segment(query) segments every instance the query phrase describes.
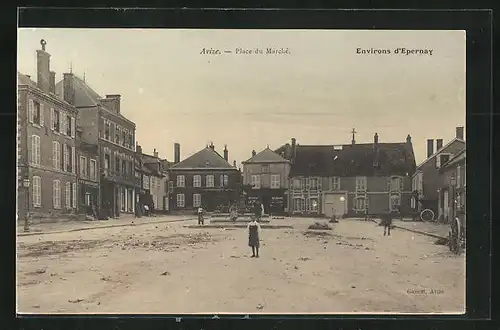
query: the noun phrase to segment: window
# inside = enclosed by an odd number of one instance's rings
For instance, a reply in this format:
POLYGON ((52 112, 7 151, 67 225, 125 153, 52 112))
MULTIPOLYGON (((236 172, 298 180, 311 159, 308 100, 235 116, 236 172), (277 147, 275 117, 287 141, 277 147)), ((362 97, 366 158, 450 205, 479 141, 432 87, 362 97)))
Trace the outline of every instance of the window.
POLYGON ((61 207, 61 192, 60 181, 58 180, 54 180, 53 183, 53 207, 56 209, 60 209, 61 207))
POLYGON ((206 178, 206 187, 214 187, 214 175, 207 175, 206 178))
POLYGON ((97 180, 96 174, 97 170, 97 163, 95 159, 91 159, 90 162, 90 179, 93 180, 97 180))
POLYGON ((366 199, 364 198, 356 198, 355 201, 355 210, 360 211, 365 211, 367 206, 366 199))
POLYGON ((104 168, 106 171, 107 173, 107 171, 110 167, 110 156, 109 154, 105 154, 104 159, 104 168))
POLYGON ((133 134, 131 133, 130 132, 128 136, 129 140, 129 146, 132 150, 134 147, 133 134))
POLYGON ((125 130, 122 133, 122 146, 128 147, 127 134, 125 130))
POLYGON ((251 181, 252 189, 260 189, 260 175, 252 175, 251 177, 251 181))
POLYGON ((71 207, 71 200, 72 202, 71 195, 71 183, 69 182, 68 181, 65 185, 65 205, 66 209, 70 209, 71 207))
POLYGON ((120 207, 122 212, 125 212, 126 196, 125 188, 121 187, 120 190, 120 207))
POLYGON ((194 175, 193 178, 193 187, 201 187, 201 175, 194 175))
POLYGON ((356 190, 359 191, 365 191, 366 189, 366 177, 357 177, 356 180, 356 190))
POLYGON ((90 193, 85 193, 85 204, 86 206, 90 206, 90 203, 91 197, 90 193))
POLYGON ((274 189, 279 189, 280 187, 280 175, 278 174, 272 174, 271 177, 271 188, 274 189))
POLYGON ((117 175, 120 171, 120 159, 118 154, 115 154, 115 171, 118 173, 116 173, 117 175))
POLYGON ((393 176, 389 178, 388 185, 388 191, 397 191, 401 190, 402 183, 402 179, 401 177, 393 176))
POLYGON ((445 153, 437 155, 436 160, 436 168, 439 168, 447 163, 450 158, 450 154, 445 153))
POLYGON ((44 117, 43 104, 40 104, 40 103, 33 100, 29 100, 28 106, 28 110, 29 122, 30 122, 37 125, 43 126, 44 124, 44 117))
POLYGON ((73 119, 70 115, 66 116, 66 126, 67 124, 66 130, 66 134, 69 136, 74 136, 74 130, 73 132, 74 124, 74 117, 73 119))
POLYGON ((34 207, 41 207, 41 178, 37 176, 33 176, 32 189, 33 189, 32 194, 32 202, 34 207))
POLYGON ((169 193, 173 193, 173 181, 169 181, 168 184, 168 191, 169 193))
POLYGON ((32 135, 32 143, 31 154, 32 158, 31 160, 33 164, 40 165, 41 160, 40 151, 40 137, 36 135, 32 135))
POLYGON ((124 159, 122 159, 121 164, 122 162, 121 166, 122 164, 121 168, 122 166, 121 170, 122 170, 121 172, 123 176, 126 176, 127 174, 127 161, 124 159))
POLYGON ((223 183, 224 187, 228 187, 228 176, 226 173, 223 177, 223 183))
POLYGON ((68 172, 73 172, 73 165, 75 157, 74 147, 72 147, 66 144, 64 144, 64 164, 63 169, 68 172))
POLYGON ((223 187, 227 187, 228 185, 228 175, 224 174, 225 175, 220 175, 220 186, 223 187))
POLYGON ((110 128, 110 123, 109 121, 105 121, 105 129, 104 136, 106 140, 109 140, 110 138, 110 132, 111 126, 110 128))
POLYGON ((193 194, 193 207, 200 207, 201 205, 201 194, 193 194))
POLYGON ((61 168, 61 146, 59 142, 57 141, 53 141, 53 153, 52 157, 53 161, 53 168, 56 169, 60 170, 61 168))
POLYGON ((59 132, 61 131, 61 126, 60 113, 59 111, 54 109, 55 108, 51 108, 51 112, 52 130, 59 132))
POLYGON ((391 195, 390 198, 390 207, 391 211, 397 211, 399 209, 400 203, 400 196, 398 195, 391 195))
POLYGON ((308 212, 318 212, 318 208, 319 204, 318 202, 318 198, 308 198, 306 201, 306 208, 308 212))
POLYGON ((293 189, 297 190, 301 190, 302 186, 302 184, 301 186, 302 182, 301 179, 295 178, 293 180, 293 189))
POLYGON ((321 179, 319 178, 310 178, 309 181, 309 189, 313 191, 320 190, 321 190, 322 184, 321 179))
POLYGON ((456 188, 460 188, 461 186, 461 167, 459 166, 457 166, 456 173, 457 173, 456 176, 456 188))
POLYGON ((157 195, 153 195, 153 204, 156 209, 158 205, 158 197, 157 195))
POLYGON ((149 176, 144 175, 143 178, 143 188, 146 189, 150 189, 150 180, 149 176))
POLYGON ((84 157, 80 156, 79 168, 80 176, 84 178, 88 177, 87 176, 87 161, 86 157, 84 157))
POLYGON ((304 211, 305 204, 303 199, 299 197, 295 197, 293 200, 293 211, 297 212, 301 212, 304 211))
POLYGON ((263 165, 261 166, 262 172, 263 173, 269 173, 270 167, 269 169, 269 165, 263 165))
POLYGON ((332 190, 336 191, 340 190, 340 177, 333 177, 332 180, 332 190))
POLYGON ((121 128, 117 125, 116 124, 115 135, 115 143, 119 144, 120 142, 121 132, 121 128))
POLYGON ((177 175, 177 181, 176 186, 179 187, 185 187, 185 176, 183 175, 177 175))
POLYGON ((184 207, 185 205, 185 198, 184 194, 177 194, 176 198, 177 202, 177 207, 184 207))

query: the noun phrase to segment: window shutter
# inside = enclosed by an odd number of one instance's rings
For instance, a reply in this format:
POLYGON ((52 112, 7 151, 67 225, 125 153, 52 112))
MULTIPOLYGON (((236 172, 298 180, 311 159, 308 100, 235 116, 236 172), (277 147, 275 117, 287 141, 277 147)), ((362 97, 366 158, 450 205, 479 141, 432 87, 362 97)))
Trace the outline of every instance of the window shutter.
POLYGON ((35 163, 36 159, 36 144, 35 137, 36 136, 32 135, 31 140, 31 150, 30 157, 31 155, 30 163, 35 163))
POLYGON ((28 104, 28 118, 30 123, 33 123, 34 121, 34 101, 31 99, 29 99, 28 104))
POLYGON ((72 137, 75 138, 76 134, 76 117, 71 117, 71 127, 72 137))
POLYGON ((55 120, 55 112, 54 108, 51 108, 51 127, 50 125, 51 130, 54 130, 55 120))
POLYGON ((53 141, 53 154, 52 152, 53 168, 56 169, 57 169, 57 142, 55 141, 53 141))
POLYGON ((65 171, 67 170, 68 158, 69 157, 68 152, 68 148, 66 144, 63 144, 63 170, 65 171))
POLYGON ((76 173, 75 155, 75 148, 73 145, 72 150, 72 173, 76 173))
POLYGON ((40 104, 40 126, 44 126, 44 105, 42 104, 40 104))
POLYGON ((76 208, 77 200, 77 185, 76 183, 72 183, 72 204, 73 208, 76 208))
POLYGON ((53 207, 56 208, 57 208, 57 181, 54 180, 53 183, 53 207))
POLYGON ((66 209, 69 209, 71 206, 71 190, 70 183, 68 182, 66 182, 65 187, 65 205, 66 209))

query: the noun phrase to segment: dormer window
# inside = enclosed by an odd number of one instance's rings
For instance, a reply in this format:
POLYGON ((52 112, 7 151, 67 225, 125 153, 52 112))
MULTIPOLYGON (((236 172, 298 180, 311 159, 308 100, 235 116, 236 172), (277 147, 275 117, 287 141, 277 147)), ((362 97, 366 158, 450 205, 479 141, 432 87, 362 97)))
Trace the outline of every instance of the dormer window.
POLYGON ((445 153, 437 155, 436 160, 436 168, 440 168, 441 167, 447 163, 451 157, 451 155, 447 153, 445 153))

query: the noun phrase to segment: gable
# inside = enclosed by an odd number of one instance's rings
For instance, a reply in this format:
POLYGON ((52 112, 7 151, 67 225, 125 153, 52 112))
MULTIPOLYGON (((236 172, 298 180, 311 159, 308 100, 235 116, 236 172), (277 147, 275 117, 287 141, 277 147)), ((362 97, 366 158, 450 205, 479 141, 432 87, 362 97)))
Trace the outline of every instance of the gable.
POLYGON ((246 161, 242 162, 242 164, 259 163, 273 163, 290 162, 284 158, 277 153, 268 148, 266 148, 251 158, 246 161))
POLYGON ((236 169, 231 165, 222 157, 216 152, 210 148, 206 147, 191 156, 176 164, 172 168, 173 170, 178 169, 236 169))
POLYGON ((459 138, 454 138, 454 139, 444 146, 422 162, 421 164, 417 166, 418 169, 429 163, 431 161, 435 162, 434 161, 437 155, 441 154, 446 153, 453 155, 457 154, 459 152, 464 149, 466 145, 464 140, 458 139, 459 138))

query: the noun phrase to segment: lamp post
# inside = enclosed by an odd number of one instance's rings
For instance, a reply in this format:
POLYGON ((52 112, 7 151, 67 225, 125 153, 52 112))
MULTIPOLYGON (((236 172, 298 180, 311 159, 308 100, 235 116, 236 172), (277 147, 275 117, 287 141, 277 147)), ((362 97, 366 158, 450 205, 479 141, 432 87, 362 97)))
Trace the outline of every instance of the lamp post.
POLYGON ((30 180, 29 178, 25 178, 23 181, 23 185, 25 189, 26 187, 26 210, 24 226, 24 231, 27 232, 29 231, 29 208, 30 204, 29 199, 29 194, 30 180))

